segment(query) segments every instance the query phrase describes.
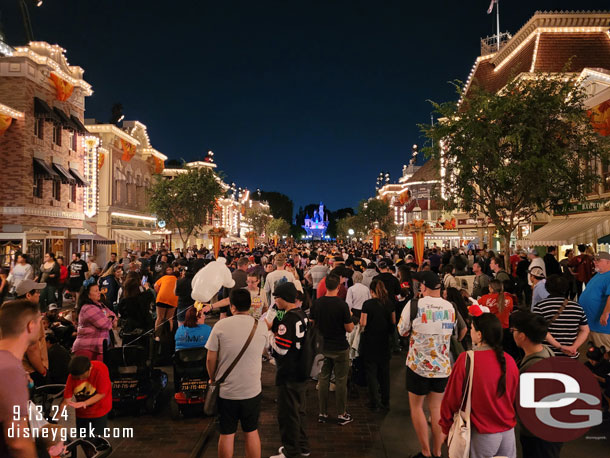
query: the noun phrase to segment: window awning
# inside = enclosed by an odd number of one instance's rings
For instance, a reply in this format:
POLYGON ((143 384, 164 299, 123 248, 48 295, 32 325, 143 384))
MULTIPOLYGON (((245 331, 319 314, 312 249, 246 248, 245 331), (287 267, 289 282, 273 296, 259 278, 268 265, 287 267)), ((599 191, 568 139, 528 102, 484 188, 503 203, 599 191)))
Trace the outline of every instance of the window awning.
POLYGON ((74 183, 75 181, 74 177, 67 171, 65 167, 60 164, 53 162, 53 169, 57 172, 59 177, 63 184, 64 183, 74 183))
POLYGON ((59 176, 47 162, 42 159, 37 158, 33 158, 34 174, 36 176, 41 176, 47 179, 59 179, 59 176))
POLYGON ((35 97, 34 100, 34 112, 36 117, 59 123, 61 121, 56 113, 50 107, 46 102, 39 98, 35 97))
POLYGON ((155 235, 142 231, 136 230, 114 229, 114 236, 118 241, 127 242, 157 242, 163 240, 163 236, 159 235, 155 235))
POLYGON ((89 186, 88 182, 77 170, 73 168, 69 168, 70 175, 71 174, 74 178, 78 186, 89 186))
POLYGON ((610 234, 610 212, 594 212, 585 214, 573 215, 565 217, 556 217, 550 222, 541 228, 535 231, 520 242, 526 246, 546 246, 569 245, 585 243, 592 243, 605 236, 610 234))
POLYGON ((76 128, 78 133, 82 134, 86 134, 89 132, 86 128, 82 123, 76 116, 70 114, 70 118, 72 122, 76 128))
POLYGON ((90 240, 98 244, 105 245, 111 245, 116 243, 115 240, 108 239, 96 233, 90 231, 86 229, 76 229, 71 231, 72 236, 77 238, 79 240, 90 240))
POLYGON ((74 131, 78 129, 77 128, 73 123, 70 118, 64 111, 57 107, 52 108, 60 120, 60 122, 64 128, 69 129, 74 131))

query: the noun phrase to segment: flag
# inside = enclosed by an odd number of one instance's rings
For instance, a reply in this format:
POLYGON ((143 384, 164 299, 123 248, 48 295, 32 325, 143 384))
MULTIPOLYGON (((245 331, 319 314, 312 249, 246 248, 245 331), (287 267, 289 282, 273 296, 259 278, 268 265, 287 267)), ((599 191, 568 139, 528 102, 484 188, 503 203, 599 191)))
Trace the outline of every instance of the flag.
POLYGON ((487 11, 487 14, 491 14, 493 11, 494 4, 497 3, 497 0, 491 0, 491 2, 487 11))

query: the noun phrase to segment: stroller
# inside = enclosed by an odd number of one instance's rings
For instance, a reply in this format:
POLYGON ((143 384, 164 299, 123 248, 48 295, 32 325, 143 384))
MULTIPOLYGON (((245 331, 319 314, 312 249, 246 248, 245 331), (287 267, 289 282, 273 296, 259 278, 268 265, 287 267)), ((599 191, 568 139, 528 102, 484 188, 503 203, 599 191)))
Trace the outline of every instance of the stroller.
MULTIPOLYGON (((63 399, 65 385, 57 384, 51 384, 38 387, 33 390, 31 397, 32 401, 36 406, 40 406, 42 415, 48 424, 53 427, 62 416, 59 407, 63 399)), ((53 455, 58 457, 75 458, 78 456, 78 448, 89 452, 93 451, 92 458, 103 458, 108 456, 112 453, 112 448, 109 442, 105 438, 99 437, 93 438, 78 438, 72 439, 64 444, 64 448, 60 455, 53 455)), ((45 458, 51 457, 47 446, 41 441, 37 440, 36 444, 38 456, 45 458)))
POLYGON ((149 339, 139 339, 145 345, 128 345, 104 350, 104 362, 107 366, 112 383, 113 409, 110 414, 114 415, 118 411, 135 411, 137 415, 144 409, 149 413, 154 413, 158 411, 161 399, 168 382, 168 377, 166 373, 154 367, 150 352, 152 345, 149 339))
POLYGON ((209 378, 206 367, 207 350, 203 347, 176 351, 174 358, 174 388, 175 390, 174 401, 171 406, 172 418, 176 420, 182 418, 187 413, 196 412, 202 414, 208 382, 209 378))

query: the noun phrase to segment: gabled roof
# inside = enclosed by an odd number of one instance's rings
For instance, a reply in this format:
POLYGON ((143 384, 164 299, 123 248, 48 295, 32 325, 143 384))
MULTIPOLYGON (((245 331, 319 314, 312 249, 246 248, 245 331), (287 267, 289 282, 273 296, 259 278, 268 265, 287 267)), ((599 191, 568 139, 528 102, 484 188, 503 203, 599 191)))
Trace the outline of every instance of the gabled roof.
POLYGON ((440 180, 440 172, 437 160, 431 159, 426 162, 422 167, 418 169, 410 179, 405 182, 407 185, 416 183, 429 182, 434 182, 440 180))
POLYGON ((465 87, 464 97, 468 94, 471 84, 476 81, 478 85, 492 92, 496 92, 506 85, 511 77, 528 72, 544 72, 557 73, 564 72, 579 73, 585 68, 597 68, 610 69, 610 12, 537 12, 499 52, 477 58, 465 87), (566 65, 572 57, 571 67, 566 70, 566 65))

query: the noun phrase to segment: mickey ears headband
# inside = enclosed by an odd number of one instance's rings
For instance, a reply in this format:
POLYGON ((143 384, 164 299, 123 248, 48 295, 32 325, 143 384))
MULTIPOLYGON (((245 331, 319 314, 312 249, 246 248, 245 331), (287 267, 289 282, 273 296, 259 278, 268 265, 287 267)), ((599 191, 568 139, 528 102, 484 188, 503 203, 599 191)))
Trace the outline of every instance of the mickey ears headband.
POLYGON ((95 283, 96 281, 94 277, 90 277, 90 278, 86 280, 83 282, 83 286, 86 288, 95 283))

